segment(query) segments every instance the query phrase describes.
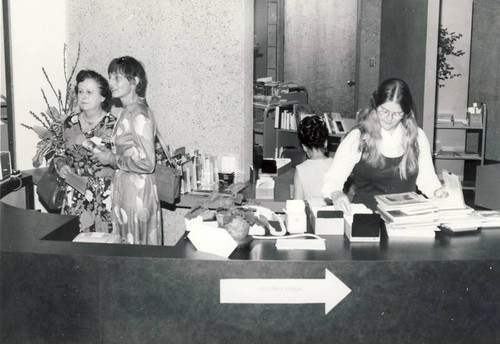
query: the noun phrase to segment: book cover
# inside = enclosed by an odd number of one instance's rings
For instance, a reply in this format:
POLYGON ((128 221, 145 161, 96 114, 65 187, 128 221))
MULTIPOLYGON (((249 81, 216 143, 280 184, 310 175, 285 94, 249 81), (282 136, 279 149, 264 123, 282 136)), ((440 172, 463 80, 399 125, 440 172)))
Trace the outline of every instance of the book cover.
POLYGON ((377 202, 392 206, 397 205, 403 205, 420 203, 427 202, 427 200, 424 196, 420 195, 415 192, 407 192, 403 193, 390 194, 376 195, 374 196, 377 202))

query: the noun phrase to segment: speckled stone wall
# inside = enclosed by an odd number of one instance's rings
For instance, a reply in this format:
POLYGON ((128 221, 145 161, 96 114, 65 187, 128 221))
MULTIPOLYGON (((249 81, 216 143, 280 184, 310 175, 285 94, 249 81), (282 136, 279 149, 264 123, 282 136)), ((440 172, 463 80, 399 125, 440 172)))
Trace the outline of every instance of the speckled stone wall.
MULTIPOLYGON (((252 92, 253 70, 253 2, 245 0, 193 0, 189 1, 173 0, 140 1, 130 0, 113 1, 109 0, 91 0, 86 2, 72 1, 67 3, 67 19, 70 60, 74 61, 78 43, 80 41, 82 50, 78 69, 91 68, 107 76, 107 65, 112 58, 130 54, 144 63, 148 79, 147 100, 156 115, 158 125, 167 143, 215 155, 230 154, 239 157, 237 180, 248 179, 250 163, 252 159, 252 92)), ((171 220, 169 211, 164 221, 178 223, 181 219, 171 220)))

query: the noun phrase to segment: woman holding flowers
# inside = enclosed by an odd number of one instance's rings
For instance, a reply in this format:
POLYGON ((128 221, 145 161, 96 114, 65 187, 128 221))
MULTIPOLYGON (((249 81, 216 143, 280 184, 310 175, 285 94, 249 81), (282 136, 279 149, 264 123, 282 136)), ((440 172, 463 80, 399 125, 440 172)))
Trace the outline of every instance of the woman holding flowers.
POLYGON ((82 70, 77 74, 75 90, 80 112, 71 114, 64 120, 63 131, 65 150, 64 156, 55 157, 55 163, 60 176, 67 179, 79 180, 84 187, 78 191, 69 185, 67 186, 66 197, 61 213, 79 216, 80 224, 80 230, 86 232, 112 232, 111 215, 111 182, 114 171, 109 167, 92 160, 92 153, 89 149, 89 145, 95 145, 99 149, 111 148, 111 136, 116 120, 109 112, 111 105, 112 97, 108 82, 103 76, 92 70, 82 70))

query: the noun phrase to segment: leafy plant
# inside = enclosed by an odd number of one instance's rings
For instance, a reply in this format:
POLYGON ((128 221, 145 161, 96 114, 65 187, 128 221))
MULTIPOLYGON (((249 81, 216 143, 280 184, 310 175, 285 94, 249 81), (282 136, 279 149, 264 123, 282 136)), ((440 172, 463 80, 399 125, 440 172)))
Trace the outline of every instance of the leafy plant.
POLYGON ((449 32, 447 28, 440 26, 439 32, 438 45, 438 86, 443 87, 446 85, 440 81, 459 77, 463 74, 459 73, 455 73, 454 70, 455 69, 447 60, 447 56, 453 56, 458 57, 462 56, 466 53, 461 50, 455 50, 455 42, 460 39, 464 35, 453 32, 449 32))
POLYGON ((65 118, 72 113, 76 104, 76 96, 74 92, 74 86, 72 82, 80 56, 80 44, 79 44, 75 63, 71 69, 68 77, 66 62, 66 44, 64 44, 63 53, 65 85, 64 94, 60 89, 56 89, 50 79, 44 67, 42 67, 42 71, 49 86, 57 100, 57 106, 51 106, 49 102, 45 90, 41 88, 42 96, 47 106, 46 112, 42 112, 38 115, 32 111, 29 113, 41 124, 30 126, 23 123, 21 125, 26 128, 32 130, 39 136, 40 140, 37 145, 37 150, 33 159, 33 166, 39 168, 45 159, 48 163, 52 157, 57 154, 61 154, 64 150, 63 125, 65 118))

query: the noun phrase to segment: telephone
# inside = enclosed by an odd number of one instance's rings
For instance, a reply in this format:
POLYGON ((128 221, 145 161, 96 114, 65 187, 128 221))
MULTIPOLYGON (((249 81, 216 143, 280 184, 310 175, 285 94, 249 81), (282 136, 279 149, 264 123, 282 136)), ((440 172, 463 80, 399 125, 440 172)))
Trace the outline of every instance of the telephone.
POLYGON ((287 232, 286 227, 284 221, 282 217, 271 210, 267 208, 260 206, 248 205, 247 208, 255 210, 255 216, 264 224, 265 228, 269 231, 272 236, 284 236, 287 232), (279 227, 279 229, 275 227, 276 222, 279 227))

